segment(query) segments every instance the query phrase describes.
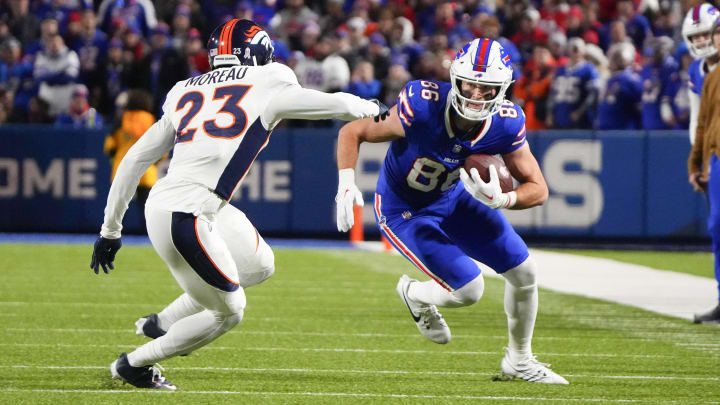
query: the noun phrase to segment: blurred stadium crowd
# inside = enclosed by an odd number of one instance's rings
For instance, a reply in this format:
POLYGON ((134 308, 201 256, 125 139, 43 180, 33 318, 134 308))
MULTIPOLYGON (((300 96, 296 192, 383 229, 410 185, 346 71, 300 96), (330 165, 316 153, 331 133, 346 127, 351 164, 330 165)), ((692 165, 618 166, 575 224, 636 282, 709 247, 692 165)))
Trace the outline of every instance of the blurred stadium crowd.
POLYGON ((302 86, 325 91, 346 91, 365 98, 378 98, 392 106, 402 85, 415 78, 449 81, 449 66, 460 46, 475 37, 488 37, 503 43, 516 70, 511 98, 525 108, 528 129, 564 128, 601 129, 687 129, 689 116, 687 68, 692 59, 679 33, 685 11, 701 2, 660 0, 460 0, 453 2, 433 0, 240 0, 1 0, 0 5, 0 122, 37 123, 90 127, 116 121, 129 89, 143 88, 153 95, 154 111, 158 115, 165 94, 179 80, 209 71, 204 41, 215 26, 232 18, 252 19, 263 26, 273 38, 277 58, 294 69, 302 86))

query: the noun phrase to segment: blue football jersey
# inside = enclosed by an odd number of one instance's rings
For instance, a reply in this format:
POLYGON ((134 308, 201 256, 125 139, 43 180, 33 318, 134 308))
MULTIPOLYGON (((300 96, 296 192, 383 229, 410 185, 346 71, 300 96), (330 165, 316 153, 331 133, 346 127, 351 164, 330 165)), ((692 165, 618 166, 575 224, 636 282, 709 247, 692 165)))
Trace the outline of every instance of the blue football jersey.
POLYGON ((640 128, 640 106, 642 94, 642 82, 640 76, 629 67, 624 70, 613 74, 607 82, 602 91, 598 108, 596 125, 597 129, 608 129, 628 130, 640 128))
POLYGON ((449 95, 451 88, 450 83, 418 80, 409 82, 401 92, 397 100, 397 111, 405 131, 405 137, 393 141, 387 153, 378 181, 378 193, 392 193, 413 207, 420 208, 437 200, 456 186, 459 178, 459 170, 468 156, 476 153, 495 154, 507 154, 521 147, 525 142, 525 115, 521 108, 506 100, 498 113, 488 118, 468 133, 458 133, 451 127, 450 116, 453 112, 449 95))
POLYGON ((557 69, 552 82, 551 95, 554 103, 554 107, 552 112, 554 124, 558 128, 567 128, 590 127, 593 118, 591 115, 593 108, 588 109, 585 117, 582 117, 576 124, 571 120, 570 115, 573 111, 577 110, 586 99, 590 93, 597 92, 597 86, 598 72, 594 65, 588 62, 584 62, 574 67, 563 66, 557 69))
POLYGON ((690 92, 691 91, 699 96, 701 95, 704 79, 707 73, 705 70, 707 65, 704 58, 694 60, 688 67, 689 85, 690 92))
POLYGON ((660 129, 672 129, 663 121, 660 111, 661 102, 670 100, 672 88, 672 83, 678 80, 678 66, 676 61, 669 56, 659 65, 650 64, 643 67, 640 73, 643 83, 642 108, 642 121, 643 129, 653 130, 660 129))

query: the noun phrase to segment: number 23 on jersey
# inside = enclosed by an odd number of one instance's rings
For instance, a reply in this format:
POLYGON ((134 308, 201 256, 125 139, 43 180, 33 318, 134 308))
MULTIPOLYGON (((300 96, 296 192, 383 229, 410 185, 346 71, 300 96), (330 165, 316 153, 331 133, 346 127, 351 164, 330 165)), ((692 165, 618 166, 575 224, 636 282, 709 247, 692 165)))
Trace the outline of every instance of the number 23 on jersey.
POLYGON ((176 143, 191 142, 200 126, 209 137, 223 139, 234 139, 243 134, 247 127, 247 114, 239 105, 245 95, 252 86, 248 85, 231 85, 216 88, 213 95, 213 100, 225 99, 224 103, 215 114, 229 114, 233 120, 229 126, 219 126, 215 118, 206 120, 198 127, 188 127, 189 124, 202 108, 205 102, 203 94, 198 91, 191 91, 184 94, 179 100, 176 106, 176 112, 181 110, 190 104, 189 110, 181 117, 176 134, 176 143))

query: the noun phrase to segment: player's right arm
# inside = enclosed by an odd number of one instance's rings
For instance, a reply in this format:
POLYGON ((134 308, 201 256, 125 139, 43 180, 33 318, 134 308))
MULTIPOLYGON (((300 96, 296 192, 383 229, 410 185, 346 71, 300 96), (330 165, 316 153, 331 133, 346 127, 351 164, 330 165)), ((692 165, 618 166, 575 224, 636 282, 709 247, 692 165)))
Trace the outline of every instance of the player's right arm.
POLYGON ((338 137, 337 158, 339 173, 338 191, 335 199, 337 206, 337 226, 339 231, 346 232, 354 225, 353 204, 362 206, 364 204, 362 194, 355 183, 354 169, 358 159, 360 144, 364 142, 377 143, 391 141, 405 136, 405 131, 398 114, 397 106, 393 106, 389 112, 389 116, 383 121, 376 122, 372 119, 364 119, 351 122, 343 126, 340 130, 338 137))
POLYGON ((700 105, 700 98, 697 94, 692 91, 688 91, 689 102, 690 110, 689 136, 691 147, 694 143, 700 105))

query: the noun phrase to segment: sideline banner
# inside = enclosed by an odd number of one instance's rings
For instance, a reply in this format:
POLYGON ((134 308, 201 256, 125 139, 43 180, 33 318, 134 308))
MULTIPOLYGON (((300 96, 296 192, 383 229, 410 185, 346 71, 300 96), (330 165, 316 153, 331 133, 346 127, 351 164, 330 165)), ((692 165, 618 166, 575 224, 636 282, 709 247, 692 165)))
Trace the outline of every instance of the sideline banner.
MULTIPOLYGON (((622 237, 706 237, 707 208, 704 196, 692 192, 687 182, 685 163, 690 149, 685 131, 605 131, 546 131, 528 134, 528 140, 548 182, 550 197, 544 206, 522 211, 503 211, 520 233, 533 236, 622 237)), ((0 232, 98 232, 109 187, 110 165, 102 150, 105 134, 102 130, 84 131, 59 129, 51 127, 2 125, 0 129, 0 206, 0 232)), ((268 146, 260 155, 231 202, 242 209, 261 232, 274 234, 291 233, 297 235, 329 234, 336 231, 334 206, 337 178, 335 161, 336 129, 289 129, 275 130, 268 146)), ((363 144, 357 168, 357 182, 367 201, 372 201, 376 181, 388 144, 363 144)), ((140 230, 139 212, 133 201, 124 220, 125 231, 136 232, 140 230)), ((377 234, 371 204, 366 204, 364 218, 367 234, 377 234)))

